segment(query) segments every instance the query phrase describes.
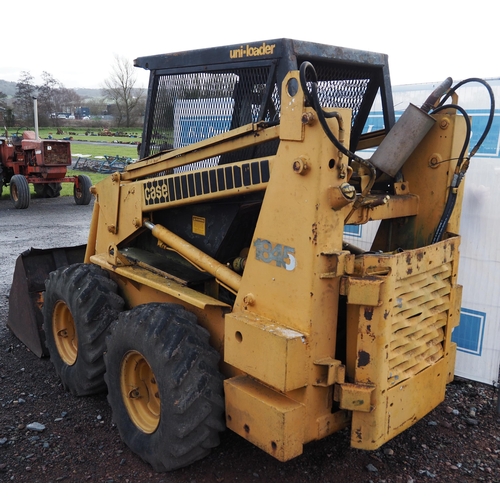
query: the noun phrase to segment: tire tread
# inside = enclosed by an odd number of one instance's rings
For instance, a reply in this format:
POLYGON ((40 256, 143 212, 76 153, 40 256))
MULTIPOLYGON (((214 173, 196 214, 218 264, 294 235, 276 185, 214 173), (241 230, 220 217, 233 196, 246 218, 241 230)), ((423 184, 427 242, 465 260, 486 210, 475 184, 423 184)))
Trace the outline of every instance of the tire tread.
POLYGON ((197 324, 196 316, 178 305, 158 303, 141 305, 120 314, 118 318, 110 327, 105 358, 106 368, 105 379, 108 386, 108 400, 112 409, 114 421, 124 442, 145 461, 151 464, 156 471, 167 471, 186 466, 210 453, 211 449, 219 444, 219 433, 225 429, 224 417, 223 378, 218 369, 219 353, 209 345, 210 333, 197 324), (156 378, 161 399, 161 414, 159 426, 155 432, 149 435, 137 428, 131 420, 124 405, 120 389, 120 368, 123 357, 129 350, 137 350, 148 360, 156 378))

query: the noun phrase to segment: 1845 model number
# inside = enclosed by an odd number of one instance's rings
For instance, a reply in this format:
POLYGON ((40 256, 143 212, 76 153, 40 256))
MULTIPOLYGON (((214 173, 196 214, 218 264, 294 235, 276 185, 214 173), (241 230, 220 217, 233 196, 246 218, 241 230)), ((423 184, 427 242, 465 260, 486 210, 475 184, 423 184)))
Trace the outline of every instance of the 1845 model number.
POLYGON ((267 240, 264 240, 259 238, 253 242, 256 250, 256 259, 265 263, 272 263, 274 262, 277 267, 282 267, 289 271, 294 270, 296 266, 295 249, 291 247, 280 244, 275 244, 267 240))

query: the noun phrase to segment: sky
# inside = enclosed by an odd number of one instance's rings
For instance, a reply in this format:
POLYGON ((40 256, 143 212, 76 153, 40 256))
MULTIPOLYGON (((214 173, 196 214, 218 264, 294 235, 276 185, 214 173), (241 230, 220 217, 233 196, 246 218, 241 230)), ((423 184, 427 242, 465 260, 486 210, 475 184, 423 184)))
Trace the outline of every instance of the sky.
MULTIPOLYGON (((334 0, 271 2, 262 0, 241 2, 221 0, 187 2, 158 0, 123 2, 99 0, 37 2, 27 0, 11 6, 15 10, 10 21, 2 23, 2 55, 0 59, 0 79, 17 82, 23 70, 35 77, 35 84, 40 84, 42 72, 46 71, 67 88, 101 88, 105 79, 110 77, 116 56, 132 61, 138 57, 207 47, 237 44, 277 38, 290 38, 388 54, 392 85, 443 81, 449 75, 456 81, 469 77, 490 78, 500 77, 500 58, 497 53, 498 39, 496 35, 497 8, 492 0, 476 0, 467 3, 432 0, 359 0, 350 2, 334 0)), ((149 71, 136 68, 137 86, 147 86, 149 71)))

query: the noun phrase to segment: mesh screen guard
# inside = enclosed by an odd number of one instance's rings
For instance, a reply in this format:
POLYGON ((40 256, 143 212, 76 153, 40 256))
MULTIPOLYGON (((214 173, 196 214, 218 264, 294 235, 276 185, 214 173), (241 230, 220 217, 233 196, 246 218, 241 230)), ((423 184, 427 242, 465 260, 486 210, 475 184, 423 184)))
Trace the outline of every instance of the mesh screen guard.
MULTIPOLYGON (((309 61, 314 65, 318 78, 318 92, 322 107, 350 108, 353 112, 350 149, 354 151, 361 136, 367 118, 377 94, 381 95, 384 112, 384 126, 387 131, 394 123, 392 104, 386 59, 379 54, 279 39, 273 57, 226 59, 230 48, 205 49, 183 53, 145 58, 136 61, 136 65, 151 70, 148 100, 141 153, 141 158, 167 150, 183 147, 250 123, 259 121, 278 122, 280 117, 280 103, 281 82, 288 71, 298 69, 303 61, 309 61)), ((203 162, 204 167, 216 166, 221 162, 249 160, 260 156, 276 154, 277 143, 270 143, 256 151, 252 148, 233 155, 208 159, 203 162)))
MULTIPOLYGON (((269 83, 270 67, 260 67, 248 69, 241 69, 236 72, 202 72, 173 75, 161 75, 157 77, 156 88, 156 98, 152 108, 152 116, 150 132, 146 145, 145 156, 168 150, 186 146, 253 122, 264 121, 270 122, 279 119, 279 96, 275 82, 269 83)), ((244 160, 253 157, 251 150, 238 154, 238 159, 244 160)), ((218 164, 218 158, 212 158, 205 161, 203 166, 214 166, 218 164)), ((270 146, 266 152, 261 151, 262 154, 274 154, 276 147, 270 146)))

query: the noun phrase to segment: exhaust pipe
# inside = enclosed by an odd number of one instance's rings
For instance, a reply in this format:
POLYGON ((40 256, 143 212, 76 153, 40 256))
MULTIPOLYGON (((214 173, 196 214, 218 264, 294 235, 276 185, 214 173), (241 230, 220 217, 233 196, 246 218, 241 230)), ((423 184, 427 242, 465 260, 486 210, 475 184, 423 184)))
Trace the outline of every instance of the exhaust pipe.
POLYGON ((434 107, 435 103, 443 94, 449 90, 452 84, 452 79, 448 78, 443 82, 437 86, 424 103, 420 109, 411 103, 387 135, 371 158, 370 163, 383 172, 393 177, 395 177, 406 161, 430 130, 434 124, 436 120, 428 114, 434 107))
POLYGON ((410 104, 403 114, 392 128, 370 159, 370 163, 383 172, 394 178, 398 172, 409 157, 432 127, 436 120, 425 112, 412 104, 410 104))
POLYGON ((37 97, 33 96, 32 96, 34 104, 34 121, 35 135, 35 139, 38 140, 39 138, 38 116, 37 105, 37 97))

